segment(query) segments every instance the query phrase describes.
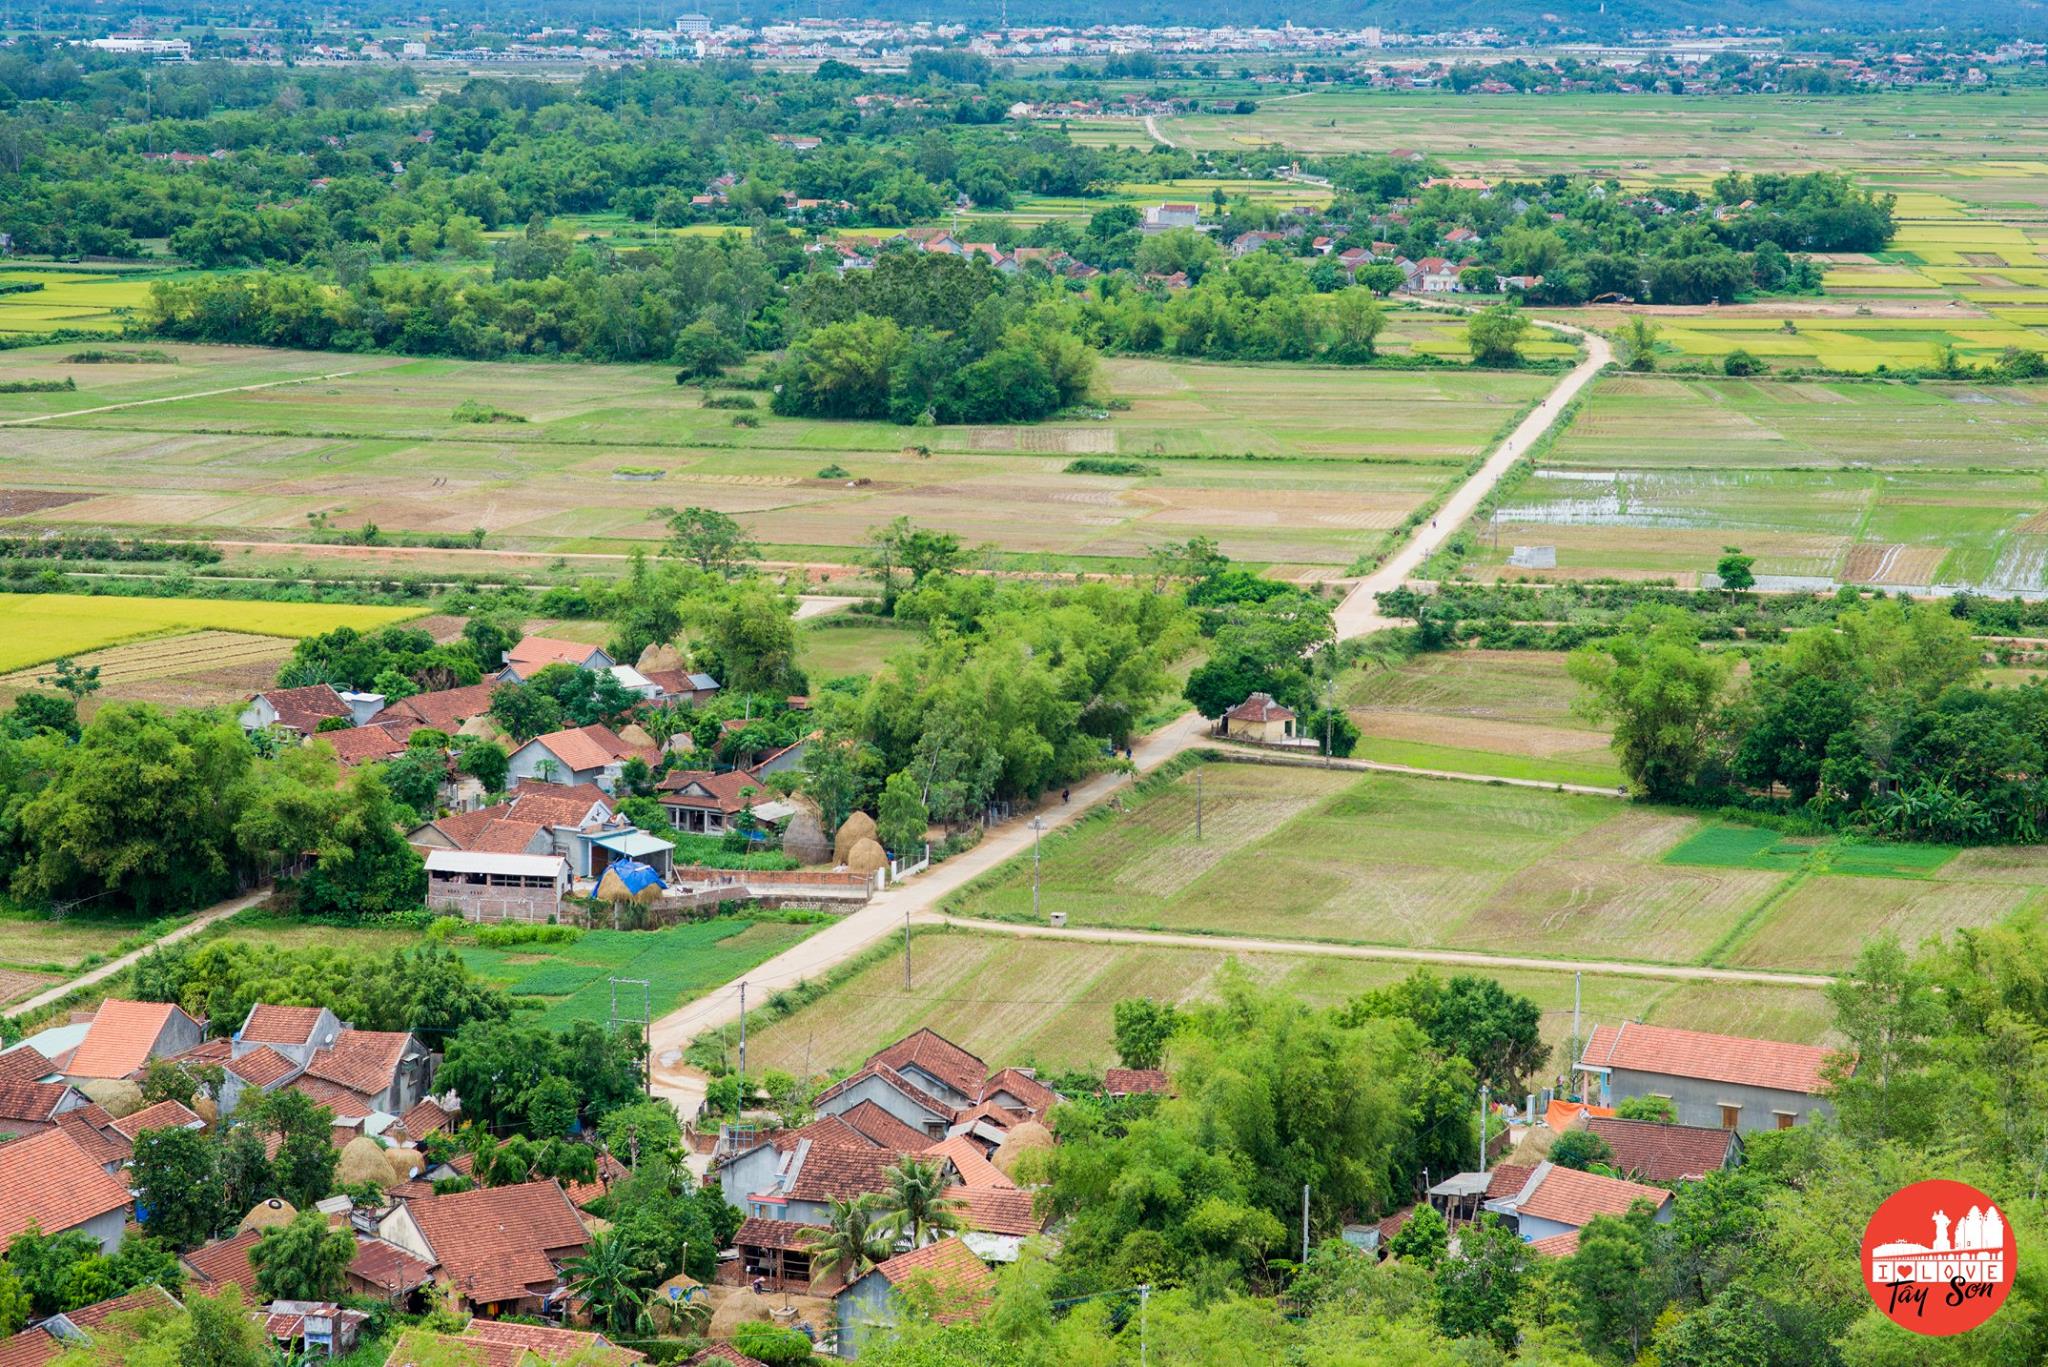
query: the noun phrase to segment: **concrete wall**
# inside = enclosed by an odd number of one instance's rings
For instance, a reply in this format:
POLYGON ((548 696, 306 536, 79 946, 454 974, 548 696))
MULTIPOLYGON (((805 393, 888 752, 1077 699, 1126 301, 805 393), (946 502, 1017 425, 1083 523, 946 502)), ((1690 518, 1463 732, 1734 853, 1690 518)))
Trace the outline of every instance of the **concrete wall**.
POLYGON ((871 1272, 845 1289, 836 1299, 838 1356, 847 1359, 857 1359, 862 1341, 871 1334, 885 1331, 897 1322, 893 1300, 894 1288, 884 1276, 871 1272))
POLYGON ((437 911, 445 911, 471 921, 486 922, 509 921, 544 923, 552 916, 559 918, 563 915, 562 899, 553 887, 532 888, 500 887, 430 879, 428 906, 437 911))
MULTIPOLYGON (((943 1118, 934 1116, 921 1105, 911 1100, 879 1077, 867 1077, 817 1108, 821 1114, 838 1115, 850 1110, 865 1100, 871 1100, 891 1115, 922 1133, 931 1134, 930 1126, 937 1123, 943 1126, 943 1118)), ((944 1137, 942 1127, 933 1142, 944 1137)))
POLYGON ((66 1232, 81 1232, 94 1239, 99 1245, 103 1253, 111 1255, 117 1251, 122 1243, 128 1211, 124 1208, 105 1213, 66 1232))
POLYGON ((173 1011, 150 1051, 150 1058, 160 1058, 186 1051, 199 1045, 204 1039, 204 1027, 180 1011, 173 1011))
POLYGON ((1721 1105, 1734 1104, 1742 1106, 1737 1130, 1742 1134, 1779 1129, 1778 1111, 1792 1112, 1797 1124, 1818 1115, 1832 1115, 1832 1108, 1826 1101, 1803 1093, 1757 1087, 1733 1085, 1615 1068, 1610 1074, 1607 1089, 1611 1104, 1639 1096, 1654 1094, 1670 1096, 1680 1124, 1722 1129, 1721 1105))
POLYGON ((746 1203, 747 1195, 765 1190, 772 1182, 779 1166, 781 1155, 773 1144, 763 1144, 744 1155, 720 1166, 718 1176, 726 1202, 748 1214, 756 1214, 746 1203))

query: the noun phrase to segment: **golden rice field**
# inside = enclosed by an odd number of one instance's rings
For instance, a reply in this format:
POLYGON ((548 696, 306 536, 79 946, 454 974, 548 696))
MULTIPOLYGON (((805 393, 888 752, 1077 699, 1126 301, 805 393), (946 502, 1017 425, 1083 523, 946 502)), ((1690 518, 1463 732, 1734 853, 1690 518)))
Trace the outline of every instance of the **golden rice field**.
POLYGON ((36 333, 69 329, 112 330, 118 327, 127 311, 141 308, 149 298, 150 280, 130 275, 42 269, 0 269, 0 284, 39 283, 43 287, 33 291, 0 293, 0 333, 36 333))
MULTIPOLYGON (((113 645, 146 637, 174 637, 195 631, 230 631, 252 635, 299 638, 346 626, 369 631, 420 614, 415 608, 220 600, 147 598, 54 594, 12 594, 0 596, 0 671, 14 670, 68 656, 75 657, 113 645)), ((177 650, 176 642, 166 641, 167 649, 177 650)))

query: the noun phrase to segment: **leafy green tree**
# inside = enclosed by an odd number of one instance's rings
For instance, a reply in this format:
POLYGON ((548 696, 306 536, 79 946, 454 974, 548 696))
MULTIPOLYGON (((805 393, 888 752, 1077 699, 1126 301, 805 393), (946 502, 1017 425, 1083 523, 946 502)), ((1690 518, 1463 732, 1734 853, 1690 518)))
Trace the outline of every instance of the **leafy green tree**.
POLYGON ((699 666, 713 673, 726 689, 739 693, 789 694, 802 692, 805 680, 797 666, 797 644, 792 599, 760 582, 750 581, 735 585, 725 593, 693 601, 686 615, 695 636, 693 651, 699 666))
POLYGON ((491 695, 490 715, 515 741, 522 742, 563 728, 565 718, 560 704, 547 693, 507 681, 494 689, 491 695))
POLYGON ((1680 613, 1654 613, 1639 609, 1624 621, 1622 634, 1576 651, 1569 657, 1568 670, 1584 691, 1574 708, 1590 719, 1613 721, 1613 747, 1632 786, 1647 797, 1667 797, 1685 790, 1697 779, 1713 748, 1719 703, 1729 675, 1728 661, 1701 650, 1694 625, 1680 613))
POLYGON ((890 776, 885 786, 878 806, 877 835, 884 848, 904 858, 913 857, 921 845, 930 822, 930 814, 920 796, 917 782, 908 772, 899 772, 890 776))
POLYGON ((0 733, 19 739, 27 739, 45 731, 75 741, 81 729, 75 700, 62 695, 27 689, 18 695, 0 726, 0 733))
POLYGON ((1738 547, 1726 547, 1723 554, 1717 562, 1715 572, 1723 588, 1733 593, 1739 593, 1754 587, 1756 581, 1753 571, 1755 557, 1743 554, 1738 547))
POLYGON ((458 764, 460 771, 477 780, 487 793, 499 793, 505 791, 509 770, 509 757, 505 749, 497 742, 484 739, 470 739, 460 750, 458 764))
POLYGON ((857 1279, 870 1267, 892 1256, 895 1238, 880 1207, 883 1198, 879 1194, 869 1193, 845 1200, 831 1197, 826 1225, 808 1235, 807 1249, 816 1276, 828 1277, 837 1272, 847 1284, 857 1279))
POLYGON ((1534 1258, 1527 1245, 1496 1216, 1488 1212, 1459 1231, 1459 1255, 1438 1265, 1437 1323, 1443 1333, 1454 1338, 1489 1336, 1504 1350, 1512 1346, 1517 1335, 1514 1311, 1534 1258))
POLYGON ((741 1323, 735 1327, 732 1343, 735 1350, 769 1367, 803 1367, 814 1360, 814 1348, 809 1338, 792 1329, 758 1321, 741 1323))
POLYGON ((1656 1263, 1656 1227, 1648 1201, 1638 1201, 1627 1217, 1597 1216, 1581 1229, 1576 1252, 1567 1265, 1574 1311, 1590 1346, 1609 1345, 1623 1349, 1631 1360, 1641 1351, 1664 1304, 1667 1293, 1654 1274, 1656 1263))
POLYGON ((1468 346, 1476 364, 1505 366, 1520 364, 1520 348, 1531 326, 1527 317, 1512 304, 1503 303, 1491 306, 1474 314, 1467 323, 1468 346))
POLYGON ((958 1201, 948 1195, 941 1164, 924 1162, 908 1154, 883 1173, 887 1188, 876 1196, 877 1225, 881 1230, 898 1237, 907 1237, 913 1249, 965 1227, 958 1201))
POLYGON ((1177 1025, 1178 1014, 1173 1004, 1142 997, 1119 1000, 1113 1007, 1113 1025, 1115 1045, 1121 1066, 1134 1069, 1155 1069, 1160 1066, 1165 1048, 1177 1025))
POLYGON ((270 1165, 276 1194, 300 1210, 307 1210, 332 1193, 339 1156, 331 1141, 333 1113, 296 1090, 286 1088, 271 1092, 252 1102, 244 1098, 251 1113, 242 1121, 280 1139, 270 1165))
POLYGON ((1622 348, 1627 368, 1632 371, 1649 372, 1656 369, 1656 352, 1660 330, 1652 318, 1642 314, 1631 314, 1624 320, 1621 330, 1622 348))
POLYGON ((616 1336, 645 1337, 653 1328, 646 1291, 654 1282, 637 1247, 617 1229, 596 1234, 581 1253, 564 1265, 568 1285, 595 1326, 616 1336))
POLYGON ((1443 1216, 1434 1206, 1424 1203, 1416 1206, 1412 1215, 1388 1241, 1389 1256, 1435 1271, 1447 1256, 1449 1232, 1448 1225, 1443 1216))
POLYGON ((743 348, 724 334, 710 319, 700 318, 688 324, 677 333, 670 360, 678 366, 677 382, 718 376, 729 366, 744 360, 743 348))
POLYGON ((218 1166, 217 1146, 212 1138, 200 1132, 178 1128, 144 1130, 135 1139, 131 1178, 137 1193, 137 1203, 146 1213, 144 1224, 149 1233, 180 1249, 199 1245, 218 1233, 234 1216, 225 1205, 225 1190, 218 1166))
POLYGON ((693 506, 682 510, 668 520, 669 536, 663 552, 687 561, 706 573, 714 573, 730 578, 740 573, 748 562, 760 558, 760 547, 730 515, 713 509, 693 506))
POLYGON ((1612 1148, 1598 1135, 1586 1130, 1569 1130, 1557 1137, 1548 1154, 1549 1161, 1556 1165, 1584 1172, 1598 1165, 1610 1164, 1613 1158, 1612 1148))
POLYGON ((19 1279, 8 1269, 0 1266, 0 1335, 11 1337, 23 1329, 32 1311, 29 1295, 19 1279))
POLYGON ((354 1236, 348 1227, 332 1227, 318 1211, 309 1209, 299 1212, 289 1223, 263 1231, 249 1251, 249 1259, 255 1270, 257 1292, 266 1302, 280 1299, 322 1301, 336 1300, 346 1291, 346 1273, 358 1250, 354 1236))
POLYGON ((1845 1049, 1831 1056, 1825 1071, 1843 1132, 1869 1141, 1925 1139, 1940 1128, 1939 1097, 1947 1082, 1932 1066, 1939 1054, 1936 1038, 1942 1026, 1941 1003, 1924 969, 1910 960, 1894 935, 1884 934, 1865 943, 1850 974, 1825 988, 1845 1049))
POLYGON ((1615 1108, 1617 1117, 1623 1119, 1665 1124, 1675 1124, 1677 1119, 1673 1105, 1668 1097, 1646 1095, 1622 1100, 1615 1108))

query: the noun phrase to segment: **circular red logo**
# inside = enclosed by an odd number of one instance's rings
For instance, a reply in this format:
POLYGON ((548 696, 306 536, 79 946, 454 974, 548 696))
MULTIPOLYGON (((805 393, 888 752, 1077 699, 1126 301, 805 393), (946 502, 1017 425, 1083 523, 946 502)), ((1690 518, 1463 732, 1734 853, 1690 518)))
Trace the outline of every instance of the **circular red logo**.
POLYGON ((1863 1275, 1875 1305, 1897 1324, 1924 1335, 1950 1335, 1976 1328, 1998 1310, 2007 1297, 2016 1272, 2016 1246, 2002 1210, 1980 1190, 1958 1181, 1928 1180, 1908 1186, 1887 1199, 1870 1219, 1862 1243, 1863 1275))

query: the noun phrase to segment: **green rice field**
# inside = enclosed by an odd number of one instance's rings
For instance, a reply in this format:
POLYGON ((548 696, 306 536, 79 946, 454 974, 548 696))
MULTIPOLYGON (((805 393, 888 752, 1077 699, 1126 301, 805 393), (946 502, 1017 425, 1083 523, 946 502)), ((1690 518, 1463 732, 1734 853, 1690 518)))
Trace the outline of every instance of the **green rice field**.
MULTIPOLYGON (((1121 813, 1111 808, 1044 842, 1040 905, 1076 924, 1633 962, 1723 965, 1801 972, 1840 971, 1868 936, 1890 930, 1910 945, 1930 935, 2037 914, 2048 888, 2048 856, 1990 861, 1975 852, 1821 842, 1805 845, 1708 821, 1693 813, 1532 788, 1315 769, 1212 763, 1149 788, 1121 813), (1202 837, 1195 838, 1197 801, 1202 805, 1202 837)), ((1021 920, 1031 915, 1031 869, 1027 858, 985 877, 949 900, 948 909, 968 917, 1021 920)))

